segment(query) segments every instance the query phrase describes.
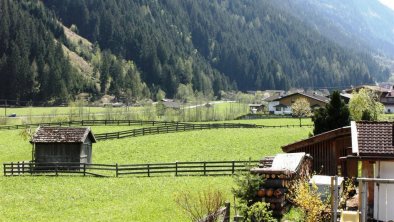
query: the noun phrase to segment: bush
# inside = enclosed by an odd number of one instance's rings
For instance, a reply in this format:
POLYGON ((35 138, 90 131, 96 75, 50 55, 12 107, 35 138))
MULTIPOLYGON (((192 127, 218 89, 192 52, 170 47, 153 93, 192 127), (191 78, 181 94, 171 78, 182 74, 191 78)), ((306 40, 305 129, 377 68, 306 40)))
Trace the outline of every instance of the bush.
POLYGON ((195 194, 188 192, 181 192, 176 196, 175 201, 186 213, 192 221, 199 221, 203 220, 207 222, 212 222, 217 221, 218 217, 217 211, 223 206, 224 202, 224 194, 218 190, 214 190, 208 189, 195 194))
POLYGON ((276 222, 277 220, 273 218, 272 213, 273 212, 269 210, 269 203, 261 202, 257 202, 248 208, 247 213, 247 217, 245 218, 247 222, 276 222))
POLYGON ((306 216, 304 212, 301 208, 296 207, 292 207, 289 212, 284 215, 281 221, 301 222, 303 222, 305 221, 305 216, 306 216))
POLYGON ((233 188, 233 194, 237 199, 238 203, 237 208, 244 217, 246 221, 255 222, 266 221, 270 222, 272 221, 276 221, 272 216, 272 211, 269 210, 269 204, 257 199, 257 192, 264 181, 259 175, 252 174, 248 171, 240 174, 235 178, 236 187, 233 188))
POLYGON ((315 184, 310 185, 307 178, 303 178, 296 181, 290 190, 290 198, 296 206, 298 206, 305 214, 305 222, 319 222, 328 220, 330 217, 330 213, 331 211, 329 203, 326 203, 321 200, 321 197, 317 187, 315 184))

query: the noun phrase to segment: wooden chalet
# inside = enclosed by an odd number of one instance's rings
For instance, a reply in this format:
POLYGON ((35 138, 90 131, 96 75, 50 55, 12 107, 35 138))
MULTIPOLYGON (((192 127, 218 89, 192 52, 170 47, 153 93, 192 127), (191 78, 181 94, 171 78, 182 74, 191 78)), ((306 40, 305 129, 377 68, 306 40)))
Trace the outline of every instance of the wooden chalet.
POLYGON ((269 110, 271 111, 275 114, 291 114, 292 112, 291 107, 294 102, 298 99, 303 98, 307 100, 310 104, 311 107, 316 108, 325 107, 325 105, 329 103, 329 98, 317 94, 298 92, 291 94, 281 97, 277 98, 271 102, 276 102, 276 105, 272 105, 272 108, 276 109, 274 110, 269 110))
POLYGON ((32 152, 33 156, 33 160, 37 163, 51 163, 55 162, 74 163, 92 163, 92 143, 97 142, 90 128, 55 127, 39 127, 36 131, 31 141, 33 148, 32 152))

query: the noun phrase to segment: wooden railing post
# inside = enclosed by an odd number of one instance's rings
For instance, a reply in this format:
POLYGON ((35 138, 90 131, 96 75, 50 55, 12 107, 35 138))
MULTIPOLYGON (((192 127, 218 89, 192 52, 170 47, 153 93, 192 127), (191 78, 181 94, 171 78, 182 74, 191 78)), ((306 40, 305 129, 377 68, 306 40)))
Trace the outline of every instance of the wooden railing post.
POLYGON ((223 222, 230 222, 230 211, 231 209, 230 202, 226 201, 225 204, 225 214, 223 220, 223 222))
POLYGON ((147 164, 147 169, 148 177, 150 177, 150 164, 147 164))
POLYGON ((11 163, 11 174, 13 177, 14 171, 13 173, 14 169, 13 165, 14 165, 12 161, 11 163))
POLYGON ((119 173, 118 172, 119 168, 118 167, 118 163, 116 163, 116 177, 118 177, 119 173))
POLYGON ((3 165, 4 176, 6 176, 6 164, 4 162, 3 165))
POLYGON ((83 175, 86 176, 86 163, 84 163, 83 171, 83 175))
POLYGON ((175 164, 175 176, 178 176, 178 161, 176 161, 175 164))
POLYGON ((20 175, 20 162, 18 160, 17 167, 18 175, 20 175))
POLYGON ((26 173, 25 172, 25 166, 24 168, 25 163, 26 162, 22 161, 22 174, 26 173))
POLYGON ((203 166, 204 171, 203 169, 204 172, 204 176, 206 176, 206 161, 204 161, 203 166))
POLYGON ((235 162, 233 159, 232 164, 232 174, 236 173, 235 172, 235 162))

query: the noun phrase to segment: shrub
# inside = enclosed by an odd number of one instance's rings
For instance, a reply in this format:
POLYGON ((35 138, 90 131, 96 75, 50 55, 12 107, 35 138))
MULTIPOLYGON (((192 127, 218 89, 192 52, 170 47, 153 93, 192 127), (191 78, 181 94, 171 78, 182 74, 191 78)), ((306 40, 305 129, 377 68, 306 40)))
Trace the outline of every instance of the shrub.
POLYGON ((289 196, 293 203, 305 212, 305 222, 316 222, 325 221, 329 219, 331 210, 330 209, 330 204, 322 201, 316 185, 314 184, 310 185, 307 178, 302 178, 295 182, 293 186, 291 187, 289 196))
POLYGON ((269 203, 261 202, 257 202, 248 208, 247 213, 247 217, 245 218, 247 222, 276 222, 277 220, 273 218, 272 213, 273 212, 269 210, 269 203))
POLYGON ((301 208, 296 207, 292 207, 289 212, 284 215, 283 216, 281 221, 301 222, 304 222, 305 220, 305 216, 306 216, 304 212, 301 208))
POLYGON ((178 193, 174 201, 182 208, 192 221, 199 221, 203 220, 207 222, 212 222, 217 221, 219 216, 217 213, 219 209, 223 206, 224 202, 224 194, 218 190, 214 190, 208 189, 195 194, 188 192, 182 192, 178 193))

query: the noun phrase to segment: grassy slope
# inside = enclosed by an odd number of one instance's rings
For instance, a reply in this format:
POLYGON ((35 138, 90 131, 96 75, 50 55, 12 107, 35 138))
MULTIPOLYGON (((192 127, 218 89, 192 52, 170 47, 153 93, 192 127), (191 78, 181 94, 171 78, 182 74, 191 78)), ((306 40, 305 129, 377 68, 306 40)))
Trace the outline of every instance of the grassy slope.
MULTIPOLYGON (((6 178, 1 175, 0 180, 0 221, 81 221, 85 220, 98 221, 189 221, 174 203, 174 195, 181 190, 197 191, 206 189, 207 187, 216 188, 224 191, 228 200, 232 200, 231 189, 233 182, 232 177, 164 177, 142 178, 93 178, 71 177, 34 177, 6 178)), ((274 154, 280 151, 280 146, 306 137, 311 128, 284 128, 280 129, 237 129, 211 130, 158 135, 100 142, 94 145, 93 160, 97 163, 128 163, 206 160, 219 160, 246 159, 250 157, 258 160, 261 156, 274 154)), ((30 159, 31 146, 27 142, 22 141, 18 135, 18 131, 0 131, 0 162, 6 162, 30 159)), ((105 127, 93 127, 94 132, 105 131, 105 127)), ((110 130, 117 130, 114 126, 110 130)))

